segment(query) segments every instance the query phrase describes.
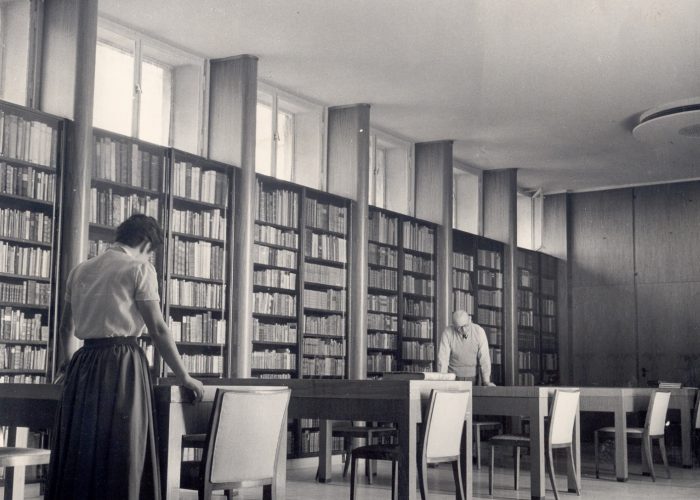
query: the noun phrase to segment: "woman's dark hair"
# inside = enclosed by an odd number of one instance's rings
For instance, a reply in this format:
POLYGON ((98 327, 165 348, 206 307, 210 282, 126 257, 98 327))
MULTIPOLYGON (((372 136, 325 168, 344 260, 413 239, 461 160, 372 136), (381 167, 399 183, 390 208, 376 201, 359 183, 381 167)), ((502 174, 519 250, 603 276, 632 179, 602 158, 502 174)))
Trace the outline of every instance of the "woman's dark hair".
POLYGON ((142 214, 134 214, 127 219, 118 226, 116 236, 116 242, 122 243, 131 247, 135 247, 145 241, 150 242, 152 251, 161 246, 163 242, 163 232, 158 222, 152 217, 142 214))

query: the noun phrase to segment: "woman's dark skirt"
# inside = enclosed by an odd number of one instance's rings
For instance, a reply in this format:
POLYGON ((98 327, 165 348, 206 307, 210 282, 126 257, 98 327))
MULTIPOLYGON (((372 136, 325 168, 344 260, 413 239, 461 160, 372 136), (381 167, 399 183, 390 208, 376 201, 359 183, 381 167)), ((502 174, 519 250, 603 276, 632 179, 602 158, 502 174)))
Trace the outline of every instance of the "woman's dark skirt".
POLYGON ((161 500, 155 438, 152 387, 147 360, 136 339, 119 337, 90 340, 74 355, 67 370, 64 389, 54 433, 46 499, 51 500, 161 500))

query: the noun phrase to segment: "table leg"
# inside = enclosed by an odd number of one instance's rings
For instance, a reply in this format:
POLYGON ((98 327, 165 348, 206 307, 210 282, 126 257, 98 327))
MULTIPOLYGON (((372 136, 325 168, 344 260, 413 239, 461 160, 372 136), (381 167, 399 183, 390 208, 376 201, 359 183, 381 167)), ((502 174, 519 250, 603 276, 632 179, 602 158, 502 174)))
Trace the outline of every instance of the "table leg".
POLYGON ((546 397, 534 399, 531 404, 530 415, 530 436, 531 458, 531 497, 534 499, 540 499, 545 497, 545 468, 544 417, 547 412, 547 406, 548 402, 546 397))
POLYGON ((568 491, 571 493, 577 493, 581 483, 581 463, 580 430, 580 412, 576 413, 574 428, 574 433, 572 441, 572 453, 574 462, 572 464, 569 458, 566 459, 570 464, 568 468, 568 491))
MULTIPOLYGON (((5 468, 5 477, 4 500, 24 500, 25 474, 25 467, 21 466, 5 468)), ((24 448, 28 446, 28 428, 18 427, 9 429, 8 436, 7 445, 11 447, 19 447, 24 448)))
POLYGON ((692 468, 693 464, 692 449, 692 426, 691 422, 692 418, 692 404, 688 397, 682 397, 680 412, 681 418, 681 440, 682 464, 684 468, 692 468))
POLYGON ((462 464, 462 474, 465 487, 465 499, 470 500, 473 496, 473 478, 472 447, 473 431, 471 409, 465 422, 465 428, 463 434, 463 451, 461 460, 462 464))
POLYGON ((624 408, 622 399, 621 398, 615 411, 615 464, 617 481, 624 482, 628 480, 628 457, 627 448, 626 425, 626 413, 624 408))
POLYGON ((410 416, 410 408, 407 407, 397 422, 397 428, 399 445, 401 449, 401 457, 399 461, 398 494, 398 498, 405 500, 416 500, 417 473, 416 462, 417 431, 416 433, 417 422, 410 416))
POLYGON ((281 436, 276 459, 275 482, 273 486, 272 498, 280 500, 285 500, 286 496, 286 477, 287 455, 287 440, 288 418, 288 412, 286 409, 282 421, 281 436))
POLYGON ((163 412, 158 412, 159 423, 158 430, 161 435, 160 444, 161 483, 163 488, 162 494, 166 500, 179 500, 180 496, 180 478, 182 455, 182 437, 185 433, 184 410, 181 403, 179 404, 167 404, 163 412))
MULTIPOLYGON (((319 441, 319 482, 324 483, 332 482, 332 433, 333 421, 329 420, 320 420, 319 441)), ((347 458, 349 461, 350 457, 347 458)))

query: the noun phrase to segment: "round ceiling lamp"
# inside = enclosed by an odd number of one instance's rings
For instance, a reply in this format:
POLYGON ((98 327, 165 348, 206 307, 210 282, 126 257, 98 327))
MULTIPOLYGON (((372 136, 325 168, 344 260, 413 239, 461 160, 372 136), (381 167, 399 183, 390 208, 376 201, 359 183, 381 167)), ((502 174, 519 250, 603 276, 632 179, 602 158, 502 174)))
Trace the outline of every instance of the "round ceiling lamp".
POLYGON ((634 127, 633 134, 637 139, 643 142, 656 145, 663 144, 674 144, 687 143, 697 145, 700 140, 700 97, 671 103, 648 110, 641 115, 638 125, 634 127))

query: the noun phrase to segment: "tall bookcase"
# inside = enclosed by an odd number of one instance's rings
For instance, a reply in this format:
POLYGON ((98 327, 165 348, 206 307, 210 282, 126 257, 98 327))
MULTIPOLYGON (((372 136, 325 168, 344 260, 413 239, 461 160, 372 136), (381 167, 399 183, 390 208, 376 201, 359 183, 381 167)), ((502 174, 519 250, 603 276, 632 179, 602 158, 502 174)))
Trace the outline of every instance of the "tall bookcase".
POLYGON ((503 255, 504 247, 502 243, 481 237, 476 242, 476 322, 485 330, 490 346, 490 355, 492 366, 491 380, 497 384, 502 384, 504 377, 503 350, 504 326, 503 291, 503 255))
POLYGON ((453 230, 453 254, 452 287, 453 291, 452 300, 452 311, 459 310, 464 310, 469 314, 474 317, 476 309, 476 302, 475 298, 476 290, 475 261, 476 261, 476 236, 457 230, 453 230))
POLYGON ((401 358, 399 347, 399 228, 400 216, 371 206, 369 213, 368 228, 369 232, 368 257, 369 276, 368 299, 368 334, 367 377, 376 378, 385 372, 398 370, 399 362, 401 358))
POLYGON ((401 244, 399 251, 400 275, 399 303, 401 344, 401 370, 415 372, 434 371, 436 355, 435 336, 436 264, 435 260, 436 246, 436 225, 408 217, 402 219, 401 244))
MULTIPOLYGON (((167 177, 167 149, 129 137, 97 129, 94 132, 94 157, 91 180, 89 222, 89 238, 88 259, 103 252, 114 242, 117 226, 133 214, 141 213, 154 217, 162 227, 166 227, 167 219, 167 193, 166 189, 167 177)), ((158 275, 160 293, 163 298, 164 287, 165 265, 164 257, 167 247, 167 241, 154 255, 152 261, 158 275)), ((155 375, 159 372, 158 360, 155 359, 153 346, 147 334, 139 339, 155 375)))
POLYGON ((559 307, 557 296, 558 286, 558 269, 559 261, 554 257, 540 253, 540 301, 541 361, 541 379, 543 384, 547 385, 560 383, 558 344, 558 323, 557 318, 559 307))
POLYGON ((518 352, 517 361, 518 385, 530 386, 539 384, 541 379, 540 368, 540 304, 539 295, 540 273, 540 261, 539 256, 536 252, 518 248, 517 253, 517 309, 518 352))
MULTIPOLYGON (((168 208, 167 274, 165 315, 186 368, 192 375, 200 377, 222 377, 228 375, 230 361, 227 354, 229 339, 230 312, 225 307, 230 286, 228 282, 227 253, 231 251, 233 242, 228 242, 229 224, 233 224, 233 208, 229 200, 234 187, 234 171, 233 167, 172 149, 169 154, 170 174, 168 208)), ((170 370, 163 367, 162 373, 167 376, 170 370)))
POLYGON ((301 301, 302 286, 299 274, 301 263, 301 188, 269 177, 257 176, 257 202, 255 214, 254 275, 253 293, 254 297, 253 316, 254 317, 252 371, 254 378, 299 378, 299 326, 302 318, 301 301))
POLYGON ((62 156, 65 126, 61 119, 8 103, 0 100, 0 309, 2 317, 0 324, 0 383, 43 383, 50 379, 55 351, 53 345, 56 322, 57 298, 55 292, 58 274, 58 247, 60 222, 62 156))

